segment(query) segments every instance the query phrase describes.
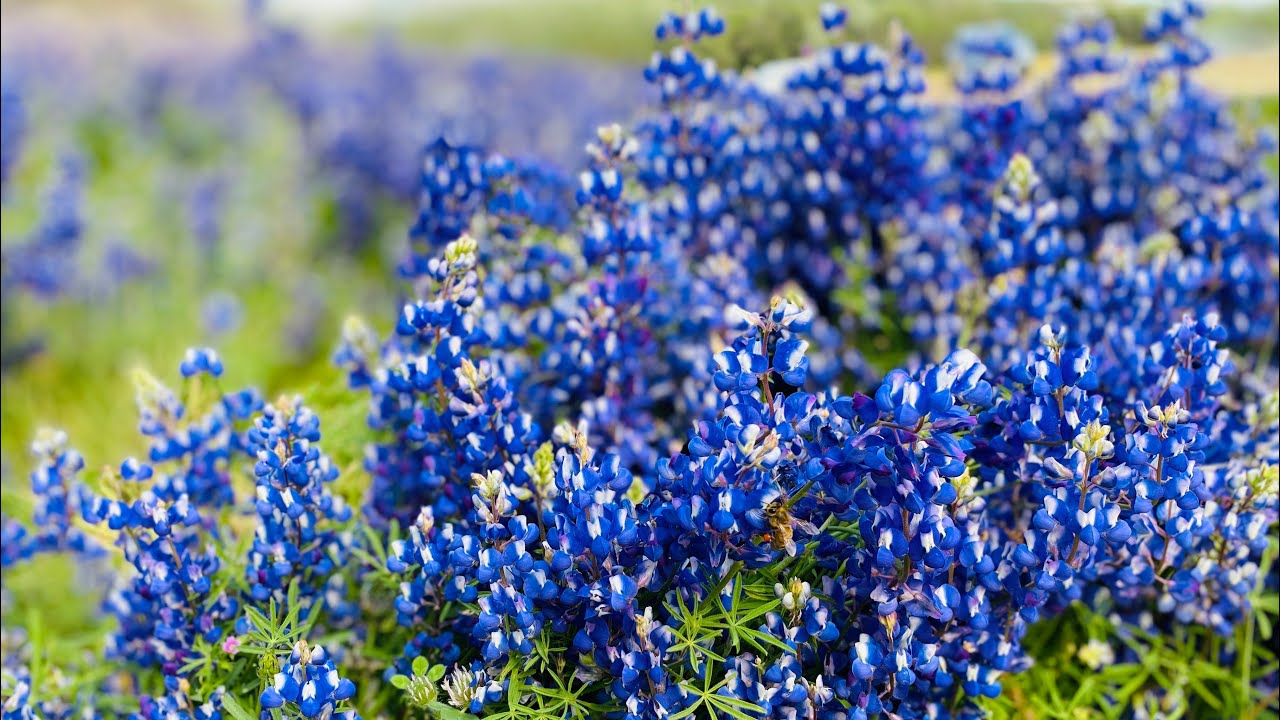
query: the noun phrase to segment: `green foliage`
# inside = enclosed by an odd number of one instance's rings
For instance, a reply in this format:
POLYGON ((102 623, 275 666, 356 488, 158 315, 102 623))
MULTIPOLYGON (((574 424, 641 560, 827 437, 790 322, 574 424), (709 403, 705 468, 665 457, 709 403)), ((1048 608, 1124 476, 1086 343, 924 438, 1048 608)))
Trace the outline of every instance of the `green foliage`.
POLYGON ((245 709, 233 695, 224 695, 223 700, 222 707, 230 716, 232 720, 255 720, 255 716, 245 709))
MULTIPOLYGON (((293 121, 271 103, 261 103, 255 116, 255 131, 238 144, 212 135, 199 120, 174 107, 161 113, 161 135, 179 135, 171 145, 105 113, 66 131, 83 140, 86 164, 85 212, 88 219, 81 270, 88 276, 98 271, 105 243, 122 237, 161 269, 158 276, 85 301, 82 297, 43 302, 22 294, 5 302, 6 331, 19 338, 43 336, 44 350, 23 366, 3 375, 0 442, 8 473, 26 468, 27 446, 39 426, 56 424, 65 429, 92 469, 143 452, 130 385, 122 381, 134 367, 145 367, 167 384, 176 382, 176 366, 187 346, 215 343, 227 361, 226 388, 256 383, 266 396, 300 389, 316 395, 334 461, 359 458, 365 408, 347 395, 341 374, 330 364, 328 339, 336 336, 344 312, 387 307, 392 294, 379 260, 381 245, 373 242, 368 257, 352 260, 314 240, 332 233, 313 206, 326 201, 296 193, 307 166, 293 121), (228 208, 255 208, 225 213, 219 249, 203 256, 191 236, 183 198, 189 180, 222 166, 244 167, 239 185, 226 187, 228 208), (202 303, 209 294, 225 289, 237 294, 246 321, 232 333, 212 338, 202 326, 202 303), (326 288, 319 301, 306 294, 305 282, 326 288), (155 191, 167 194, 168 201, 152 202, 155 191)), ((56 128, 40 129, 28 141, 0 217, 5 247, 17 242, 35 226, 40 213, 41 191, 55 175, 56 163, 68 140, 56 128)), ((398 243, 403 234, 404 210, 385 207, 371 236, 398 243)), ((5 484, 4 512, 23 518, 21 506, 5 484)))
MULTIPOLYGON (((1235 104, 1236 113, 1246 128, 1257 130, 1268 130, 1274 135, 1280 127, 1280 97, 1273 96, 1263 98, 1239 100, 1235 104)), ((1266 161, 1268 166, 1273 174, 1280 174, 1280 155, 1273 151, 1266 161)))
POLYGON ((404 692, 405 698, 408 704, 421 709, 429 710, 438 705, 439 684, 447 669, 442 665, 431 665, 425 657, 419 656, 412 662, 412 676, 398 674, 389 679, 392 686, 404 692))
MULTIPOLYGON (((5 624, 21 625, 24 632, 11 633, 7 627, 0 641, 5 644, 6 656, 25 657, 31 676, 31 696, 33 701, 50 698, 67 699, 90 695, 111 673, 111 667, 93 660, 102 653, 107 630, 105 623, 91 614, 94 609, 83 603, 65 603, 67 596, 58 597, 43 577, 32 571, 18 572, 6 572, 4 583, 6 593, 32 592, 21 604, 4 608, 5 624)), ((75 575, 70 558, 61 557, 51 564, 54 570, 75 575)), ((4 687, 12 687, 13 677, 4 677, 4 687)))
POLYGON ((219 687, 226 689, 227 694, 245 701, 252 697, 255 708, 258 695, 280 668, 279 656, 288 654, 297 642, 310 637, 322 613, 312 612, 302 615, 304 608, 298 597, 298 587, 296 583, 290 586, 285 602, 281 605, 273 598, 268 602, 266 614, 251 605, 243 608, 254 629, 240 638, 242 644, 234 654, 227 653, 215 644, 198 638, 195 653, 182 670, 190 680, 196 697, 205 697, 219 687))
POLYGON ((733 679, 733 672, 724 675, 718 682, 714 682, 716 674, 704 669, 701 685, 686 684, 686 689, 698 699, 694 704, 677 713, 670 716, 672 720, 678 720, 682 718, 735 718, 739 720, 753 720, 753 716, 747 713, 758 713, 762 709, 754 704, 739 698, 719 695, 718 691, 733 679))
MULTIPOLYGON (((412 40, 447 47, 496 47, 510 50, 578 55, 631 63, 645 62, 653 48, 652 26, 663 11, 684 12, 686 5, 668 0, 631 0, 603 5, 589 0, 545 0, 537 3, 508 2, 463 4, 436 9, 401 24, 401 30, 412 40)), ((1008 21, 1027 34, 1041 51, 1051 49, 1063 21, 1080 11, 1066 3, 984 0, 880 0, 844 3, 850 11, 847 36, 855 41, 883 40, 891 22, 899 21, 920 45, 931 63, 943 63, 947 46, 956 28, 967 23, 1008 21)), ((704 44, 705 51, 726 67, 743 68, 762 61, 796 56, 822 34, 817 19, 818 0, 729 0, 714 4, 728 22, 725 35, 704 44)), ((1217 37, 1255 47, 1273 46, 1280 21, 1276 8, 1215 8, 1205 22, 1206 30, 1217 37)), ((1147 8, 1119 2, 1103 2, 1094 6, 1112 21, 1122 42, 1135 45, 1141 41, 1147 8)), ((357 22, 349 31, 362 34, 370 29, 357 22)))
MULTIPOLYGON (((878 372, 884 373, 902 365, 907 358, 907 348, 911 347, 909 330, 898 317, 880 312, 880 308, 867 293, 867 288, 873 287, 872 276, 886 268, 873 266, 868 257, 868 248, 860 246, 849 252, 839 247, 833 254, 836 262, 842 267, 846 280, 832 294, 844 313, 856 320, 861 331, 855 334, 854 345, 878 372)), ((886 293, 878 300, 886 307, 894 307, 894 298, 886 293)), ((893 237, 885 237, 886 245, 895 241, 893 237)), ((882 256, 890 257, 886 251, 882 256)))
POLYGON ((691 663, 722 662, 730 655, 750 650, 762 657, 791 652, 791 648, 770 634, 759 630, 767 613, 776 610, 781 603, 774 595, 773 584, 761 580, 734 579, 728 584, 730 602, 726 605, 721 593, 713 593, 694 608, 687 607, 683 596, 677 595, 676 607, 666 606, 676 621, 673 628, 676 639, 670 652, 686 656, 691 663))
MULTIPOLYGON (((1126 625, 1118 626, 1113 618, 1076 605, 1061 617, 1033 628, 1025 643, 1037 662, 1028 672, 1006 677, 1004 694, 984 704, 994 719, 1118 720, 1141 706, 1168 720, 1214 717, 1256 720, 1274 716, 1279 707, 1275 693, 1264 695, 1251 680, 1280 668, 1273 640, 1274 626, 1280 613, 1277 593, 1258 588, 1253 595, 1254 618, 1239 625, 1234 637, 1224 637, 1199 626, 1177 626, 1167 633, 1154 633, 1126 625), (1106 662, 1112 654, 1121 662, 1106 662)), ((1274 539, 1258 576, 1267 577, 1276 558, 1277 543, 1274 539)))

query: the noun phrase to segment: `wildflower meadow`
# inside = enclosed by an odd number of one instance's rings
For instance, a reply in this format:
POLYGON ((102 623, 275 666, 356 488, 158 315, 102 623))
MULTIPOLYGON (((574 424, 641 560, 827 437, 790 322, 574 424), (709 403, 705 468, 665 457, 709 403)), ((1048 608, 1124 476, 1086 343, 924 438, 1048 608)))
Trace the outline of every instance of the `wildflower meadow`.
POLYGON ((187 41, 87 42, 56 20, 5 31, 3 59, 3 536, 2 720, 379 720, 630 720, 1259 719, 1280 714, 1277 553, 1280 512, 1280 192, 1277 185, 1276 88, 1241 92, 1224 81, 1233 58, 1201 35, 1215 9, 1180 0, 1142 7, 1139 20, 1055 9, 1054 30, 1025 32, 1013 21, 950 22, 945 41, 918 42, 911 22, 872 22, 865 3, 783 5, 663 3, 631 34, 653 52, 648 62, 561 52, 481 54, 381 35, 330 36, 287 21, 261 1, 238 7, 233 32, 187 41))

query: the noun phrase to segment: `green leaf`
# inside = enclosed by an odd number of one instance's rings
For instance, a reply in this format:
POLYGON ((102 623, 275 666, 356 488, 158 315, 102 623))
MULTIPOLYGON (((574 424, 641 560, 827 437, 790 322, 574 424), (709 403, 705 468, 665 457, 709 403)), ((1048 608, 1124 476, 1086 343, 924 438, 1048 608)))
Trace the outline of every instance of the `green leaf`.
POLYGON ((427 679, 434 683, 440 681, 443 677, 445 673, 445 667, 442 665, 435 665, 430 668, 426 675, 427 679))
POLYGON ((429 668, 429 664, 426 658, 422 656, 417 656, 412 663, 412 670, 414 675, 419 676, 425 676, 429 668))
MULTIPOLYGON (((757 630, 744 630, 743 633, 746 640, 759 648, 759 643, 763 643, 774 647, 784 653, 790 653, 794 650, 786 643, 770 633, 761 632, 757 630)), ((760 648, 762 652, 764 648, 760 648)))
POLYGON ((708 695, 704 697, 712 707, 729 716, 742 720, 755 720, 755 715, 749 715, 746 711, 757 713, 761 710, 758 705, 738 698, 725 697, 714 695, 708 695))
POLYGON ((309 613, 302 626, 293 633, 293 636, 303 638, 310 636, 311 632, 323 613, 314 611, 309 613))
POLYGON ((1259 636, 1262 640, 1266 641, 1271 639, 1273 632, 1273 625, 1270 616, 1265 612, 1255 613, 1255 618, 1257 622, 1259 636))
POLYGON ((271 621, 262 613, 257 608, 250 606, 246 606, 245 611, 254 627, 255 634, 259 634, 265 637, 270 637, 269 633, 274 632, 274 627, 271 621))
POLYGON ((408 688, 410 684, 410 679, 404 675, 397 674, 391 677, 390 682, 392 686, 398 689, 404 690, 408 688))
POLYGON ((225 693, 222 697, 222 707, 231 716, 232 720, 255 720, 254 716, 241 706, 233 694, 229 693, 225 693))
POLYGON ((1189 686, 1197 693, 1195 694, 1216 710, 1220 711, 1222 708, 1222 703, 1202 681, 1197 677, 1193 675, 1188 675, 1186 679, 1189 686))

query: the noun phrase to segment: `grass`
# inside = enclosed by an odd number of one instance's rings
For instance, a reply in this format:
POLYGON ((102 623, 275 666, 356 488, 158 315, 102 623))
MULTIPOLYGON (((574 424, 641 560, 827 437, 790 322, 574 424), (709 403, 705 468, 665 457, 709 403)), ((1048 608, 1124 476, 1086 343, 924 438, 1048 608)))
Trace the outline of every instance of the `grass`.
MULTIPOLYGON (((625 63, 645 63, 653 49, 652 27, 662 12, 701 4, 659 0, 630 0, 605 4, 588 0, 541 0, 533 2, 454 3, 412 16, 397 25, 397 34, 413 42, 456 48, 480 47, 595 58, 625 63)), ((931 60, 939 63, 956 28, 973 22, 1007 21, 1028 35, 1040 50, 1052 49, 1057 31, 1065 20, 1081 11, 1081 5, 1029 1, 999 2, 992 0, 885 0, 847 3, 850 11, 848 34, 859 41, 885 38, 889 24, 897 20, 911 33, 931 60)), ((817 0, 729 0, 715 4, 727 21, 726 35, 706 43, 709 53, 728 66, 743 67, 766 60, 797 55, 806 45, 824 42, 816 17, 817 0)), ((1275 8, 1215 7, 1204 23, 1205 34, 1237 50, 1274 49, 1280 30, 1280 12, 1275 8)), ((1085 4, 1110 16, 1123 42, 1138 43, 1146 8, 1101 2, 1085 4)), ((369 21, 356 21, 345 29, 352 34, 363 34, 380 27, 369 21)))
MULTIPOLYGON (((300 390, 318 381, 338 379, 327 360, 345 313, 391 308, 384 264, 375 248, 363 262, 313 246, 333 230, 325 225, 324 198, 310 198, 297 191, 306 168, 290 120, 264 103, 254 141, 243 148, 230 143, 208 152, 245 170, 235 176, 239 186, 230 187, 222 256, 209 261, 199 255, 187 229, 180 178, 195 176, 214 159, 190 155, 199 142, 180 141, 143 144, 119 123, 101 120, 75 129, 89 161, 85 211, 88 215, 87 260, 80 269, 91 274, 104 241, 112 237, 138 238, 142 251, 159 262, 160 274, 109 294, 45 303, 22 294, 11 307, 15 335, 40 337, 45 350, 3 378, 0 443, 8 475, 21 477, 28 464, 27 445, 38 427, 53 424, 65 429, 92 469, 144 450, 137 434, 129 372, 142 366, 164 380, 176 382, 177 364, 187 346, 215 343, 226 360, 228 388, 257 382, 265 393, 300 390), (202 326, 201 304, 209 292, 233 289, 244 304, 241 327, 222 337, 211 337, 202 326), (141 203, 137 197, 161 195, 141 203)), ((15 187, 42 187, 50 175, 60 142, 38 136, 26 151, 15 187)), ((16 242, 34 222, 39 193, 25 193, 6 204, 2 218, 4 243, 16 242)), ((404 215, 395 213, 395 243, 401 240, 404 215)), ((6 482, 4 511, 9 512, 14 486, 6 482)), ((173 120, 194 137, 193 120, 173 120)))
MULTIPOLYGON (((1257 615, 1239 626, 1235 640, 1242 649, 1233 663, 1219 662, 1225 639, 1204 628, 1175 626, 1158 635, 1119 625, 1107 616, 1076 605, 1058 617, 1033 627, 1024 642, 1036 664, 1024 673, 1006 679, 1004 694, 985 705, 995 720, 1117 720, 1128 716, 1136 706, 1161 711, 1147 715, 1172 720, 1214 717, 1253 720, 1276 716, 1276 696, 1254 686, 1251 680, 1276 668, 1276 653, 1271 647, 1276 617, 1276 594, 1257 592, 1254 599, 1257 615), (1103 643, 1115 652, 1114 662, 1099 663, 1086 652, 1091 643, 1103 643)), ((1275 543, 1268 555, 1275 558, 1275 543)))
MULTIPOLYGON (((646 63, 655 46, 651 28, 662 12, 684 6, 669 0, 633 0, 609 4, 606 12, 594 0, 541 0, 537 2, 460 3, 413 16, 394 30, 408 42, 450 48, 480 49, 577 56, 627 64, 646 63)), ((1043 53, 1032 68, 1032 76, 1045 76, 1057 65, 1051 56, 1056 32, 1080 8, 1041 2, 994 2, 990 0, 891 0, 882 2, 851 3, 846 37, 861 41, 880 41, 888 35, 891 22, 898 22, 912 34, 935 69, 931 71, 930 88, 941 97, 950 94, 952 87, 941 64, 956 28, 971 23, 1004 21, 1026 33, 1043 53)), ((716 5, 728 21, 725 36, 701 42, 700 50, 727 67, 749 68, 774 59, 797 57, 808 48, 828 43, 816 20, 817 3, 809 0, 734 0, 716 5)), ((1274 96, 1280 89, 1275 67, 1280 66, 1280 11, 1275 8, 1213 8, 1203 25, 1203 32, 1229 47, 1199 72, 1200 81, 1224 94, 1248 97, 1274 96)), ((1140 43, 1145 8, 1096 3, 1113 20, 1123 44, 1140 43)), ((363 37, 374 30, 373 24, 354 22, 345 32, 363 37)))

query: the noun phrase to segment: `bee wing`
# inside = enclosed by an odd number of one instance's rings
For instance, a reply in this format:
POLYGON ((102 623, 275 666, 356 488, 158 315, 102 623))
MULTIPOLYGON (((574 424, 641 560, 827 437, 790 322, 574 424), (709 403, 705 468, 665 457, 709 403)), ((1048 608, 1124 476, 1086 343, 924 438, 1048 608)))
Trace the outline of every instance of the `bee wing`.
POLYGON ((792 521, 795 529, 809 535, 816 535, 820 531, 818 527, 812 523, 798 518, 793 518, 792 521))

